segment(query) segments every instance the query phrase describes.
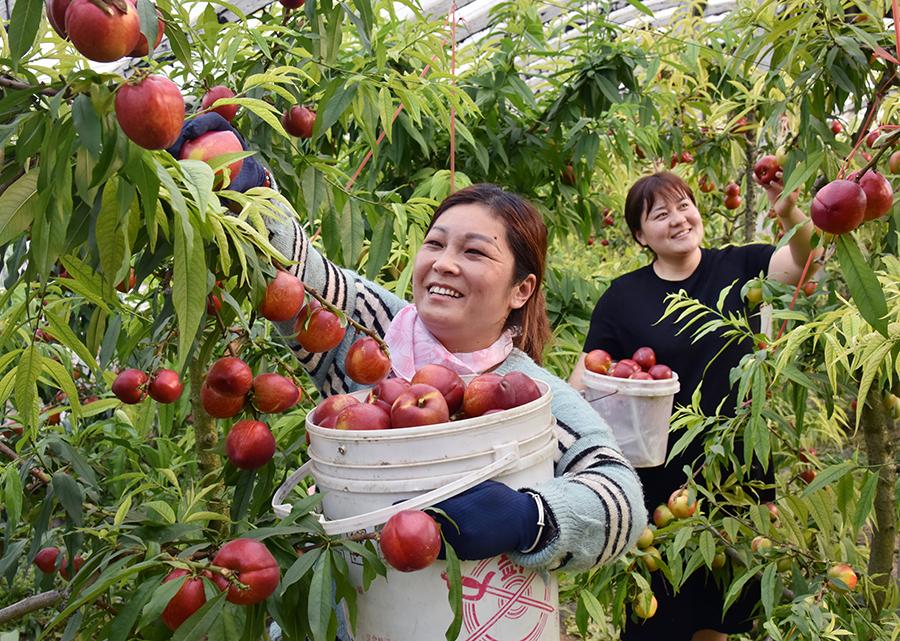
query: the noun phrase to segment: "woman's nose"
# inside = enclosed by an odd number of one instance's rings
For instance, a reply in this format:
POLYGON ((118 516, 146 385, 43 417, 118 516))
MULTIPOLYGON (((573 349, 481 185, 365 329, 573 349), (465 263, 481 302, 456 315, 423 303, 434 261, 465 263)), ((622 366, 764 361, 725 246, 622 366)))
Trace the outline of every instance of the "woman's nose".
POLYGON ((445 249, 436 256, 433 264, 433 268, 435 271, 444 273, 457 271, 458 267, 458 262, 455 253, 447 249, 445 249))

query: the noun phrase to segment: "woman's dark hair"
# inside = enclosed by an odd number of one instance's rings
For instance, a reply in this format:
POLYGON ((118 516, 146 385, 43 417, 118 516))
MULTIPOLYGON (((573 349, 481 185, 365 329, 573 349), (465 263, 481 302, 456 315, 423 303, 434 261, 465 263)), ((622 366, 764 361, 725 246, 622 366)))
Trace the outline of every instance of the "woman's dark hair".
POLYGON ((657 199, 675 196, 683 196, 688 198, 696 205, 695 197, 689 185, 677 174, 667 171, 662 171, 641 178, 632 185, 626 197, 624 214, 626 222, 634 238, 641 227, 643 216, 653 208, 657 199))
POLYGON ((483 183, 464 188, 446 197, 435 211, 429 225, 429 230, 443 213, 455 206, 465 204, 482 204, 503 221, 506 232, 506 239, 515 260, 513 279, 514 283, 522 282, 530 273, 536 277, 535 289, 528 301, 519 309, 512 310, 506 321, 505 329, 518 328, 518 332, 514 339, 514 345, 540 364, 544 347, 552 335, 547 315, 542 285, 545 269, 547 245, 547 229, 538 210, 530 203, 519 195, 505 191, 495 184, 483 183))

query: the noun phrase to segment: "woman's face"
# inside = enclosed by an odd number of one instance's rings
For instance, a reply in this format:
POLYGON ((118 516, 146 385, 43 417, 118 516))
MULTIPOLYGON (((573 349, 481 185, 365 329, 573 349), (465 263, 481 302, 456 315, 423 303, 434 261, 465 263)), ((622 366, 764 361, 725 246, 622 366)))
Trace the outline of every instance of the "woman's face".
POLYGON ((682 192, 659 195, 649 211, 645 212, 641 222, 641 228, 635 235, 638 242, 652 249, 657 256, 664 259, 678 259, 698 251, 703 240, 704 230, 700 214, 695 204, 682 192))
POLYGON ((489 346, 501 335, 510 311, 522 307, 533 292, 536 284, 534 274, 519 283, 513 283, 514 257, 508 244, 503 222, 484 205, 474 203, 457 205, 445 211, 432 226, 415 258, 413 276, 413 297, 420 317, 430 332, 451 352, 472 352, 489 346))

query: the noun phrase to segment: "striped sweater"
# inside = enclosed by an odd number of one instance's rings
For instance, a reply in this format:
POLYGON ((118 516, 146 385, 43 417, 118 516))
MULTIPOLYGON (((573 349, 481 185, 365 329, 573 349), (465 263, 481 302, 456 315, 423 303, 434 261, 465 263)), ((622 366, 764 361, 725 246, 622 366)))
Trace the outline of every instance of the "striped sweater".
MULTIPOLYGON (((565 382, 538 365, 522 351, 515 349, 495 371, 499 374, 520 371, 547 383, 553 392, 552 412, 557 422, 558 449, 555 455, 555 479, 527 488, 540 494, 559 531, 543 548, 529 554, 511 553, 511 559, 524 566, 545 569, 581 570, 613 560, 631 547, 645 527, 647 518, 640 483, 635 471, 619 450, 609 427, 580 395, 565 382)), ((295 218, 269 223, 270 240, 275 247, 295 263, 290 271, 363 326, 383 335, 395 314, 409 303, 352 271, 339 268, 315 249, 295 218)), ((289 345, 323 396, 353 391, 360 388, 343 370, 344 359, 350 346, 359 336, 351 326, 341 344, 327 353, 307 353, 292 338, 289 345)), ((292 336, 292 322, 280 324, 279 329, 285 336, 292 336)))

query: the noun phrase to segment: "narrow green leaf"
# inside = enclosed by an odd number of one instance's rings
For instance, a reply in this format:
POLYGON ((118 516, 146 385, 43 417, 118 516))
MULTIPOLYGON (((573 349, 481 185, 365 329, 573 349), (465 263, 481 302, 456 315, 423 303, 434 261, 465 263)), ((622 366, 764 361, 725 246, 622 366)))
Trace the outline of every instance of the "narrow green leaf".
POLYGON ((4 472, 4 502, 6 513, 6 527, 11 528, 10 532, 15 530, 22 512, 23 498, 23 488, 17 465, 9 465, 4 472))
POLYGON ((862 527, 873 507, 875 494, 879 477, 877 475, 867 471, 866 478, 860 491, 860 495, 858 499, 852 521, 854 529, 858 532, 862 527))
POLYGON ((132 637, 130 633, 141 611, 146 604, 161 581, 161 575, 142 583, 127 599, 122 608, 108 626, 108 641, 125 641, 132 637))
POLYGON ((195 235, 192 243, 187 240, 182 225, 175 225, 175 243, 172 297, 178 323, 178 358, 177 369, 181 369, 186 361, 205 312, 206 296, 206 279, 207 271, 203 243, 199 235, 195 235))
POLYGON ((38 397, 36 384, 41 372, 42 357, 36 345, 31 343, 23 352, 21 360, 16 368, 16 378, 15 391, 16 407, 24 423, 29 427, 38 424, 38 409, 37 405, 38 397))
POLYGON ((322 548, 314 548, 301 555, 297 559, 283 576, 280 585, 282 594, 292 585, 305 576, 318 560, 322 552, 322 548))
POLYGON ((8 24, 16 26, 8 31, 10 50, 13 68, 16 69, 20 60, 31 48, 35 41, 40 26, 44 3, 40 0, 18 0, 13 6, 11 17, 8 24))
POLYGON ((458 638, 462 623, 462 582, 460 561, 455 551, 444 537, 448 591, 448 602, 453 614, 453 619, 445 632, 445 640, 454 641, 458 638))
POLYGON ((44 315, 48 322, 51 334, 62 344, 73 351, 78 357, 94 371, 98 370, 99 366, 94 357, 83 343, 75 334, 69 326, 62 318, 58 316, 55 310, 51 308, 44 308, 44 315))
POLYGON ((351 104, 356 92, 357 85, 348 83, 346 76, 340 76, 331 81, 327 87, 320 103, 313 135, 317 138, 332 127, 351 104))
POLYGON ((846 461, 835 465, 831 466, 818 473, 813 481, 803 491, 802 496, 808 496, 813 493, 824 487, 829 486, 834 483, 842 477, 856 468, 856 464, 851 461, 846 461))
POLYGON ((68 515, 74 524, 78 527, 82 526, 83 516, 83 503, 84 497, 83 492, 79 484, 70 476, 64 472, 56 472, 52 478, 52 485, 54 494, 59 500, 68 515))
POLYGON ((73 416, 77 418, 80 417, 81 406, 79 399, 79 393, 74 381, 69 372, 61 363, 49 357, 44 356, 42 359, 42 369, 54 379, 58 386, 67 396, 73 416))
POLYGON ((856 242, 851 235, 845 234, 838 237, 837 242, 837 254, 844 277, 846 281, 852 297, 864 319, 875 329, 888 339, 887 306, 884 292, 873 270, 862 255, 856 242))
POLYGON ((367 259, 366 268, 366 275, 369 280, 374 280, 389 258, 393 239, 393 217, 390 215, 385 215, 378 219, 374 226, 367 259))
POLYGON ((332 615, 332 572, 330 552, 322 554, 316 564, 310 584, 307 611, 310 629, 312 633, 314 641, 329 641, 327 635, 330 619, 332 615))
POLYGON ((38 172, 33 170, 25 174, 8 187, 0 196, 0 246, 5 245, 16 238, 30 227, 35 216, 35 210, 38 200, 37 186, 38 172))
POLYGON ((171 641, 200 641, 213 625, 221 613, 226 603, 227 591, 223 591, 208 601, 176 629, 171 641))
POLYGON ((137 7, 140 20, 141 33, 146 37, 148 45, 148 55, 152 56, 154 52, 158 29, 158 22, 156 9, 153 3, 149 0, 138 0, 137 7))
POLYGON ((153 590, 152 596, 142 608, 140 620, 138 624, 138 628, 143 628, 148 624, 159 619, 163 611, 169 602, 181 588, 188 577, 184 576, 173 579, 171 581, 163 582, 164 575, 160 575, 153 590))
POLYGON ((126 251, 126 243, 125 228, 121 220, 120 202, 118 197, 119 185, 118 181, 114 179, 106 183, 101 200, 101 206, 97 218, 95 235, 100 259, 101 273, 107 278, 106 288, 115 285, 114 278, 123 270, 126 251))
POLYGON ((101 147, 101 123, 88 94, 79 94, 72 103, 72 116, 76 134, 81 144, 95 157, 99 156, 101 147))
POLYGON ((769 563, 763 572, 760 589, 762 603, 766 618, 771 618, 772 610, 775 602, 776 572, 777 568, 775 563, 769 563))
POLYGON ((342 255, 346 265, 355 267, 362 251, 365 229, 364 219, 359 210, 358 201, 354 199, 348 201, 342 209, 340 219, 340 237, 342 245, 342 255))

